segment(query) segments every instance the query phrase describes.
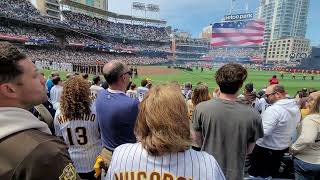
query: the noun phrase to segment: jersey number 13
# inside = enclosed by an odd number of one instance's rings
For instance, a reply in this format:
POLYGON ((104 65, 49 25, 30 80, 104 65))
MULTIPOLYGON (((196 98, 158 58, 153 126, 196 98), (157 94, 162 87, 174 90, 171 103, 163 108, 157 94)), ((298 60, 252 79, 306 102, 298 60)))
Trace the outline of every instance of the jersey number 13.
MULTIPOLYGON (((76 140, 79 145, 83 145, 87 144, 88 140, 86 132, 86 128, 84 127, 78 127, 76 128, 75 129, 74 135, 75 134, 77 135, 76 140)), ((72 129, 71 128, 67 128, 67 132, 68 138, 70 145, 74 145, 73 138, 74 137, 72 131, 72 129)))

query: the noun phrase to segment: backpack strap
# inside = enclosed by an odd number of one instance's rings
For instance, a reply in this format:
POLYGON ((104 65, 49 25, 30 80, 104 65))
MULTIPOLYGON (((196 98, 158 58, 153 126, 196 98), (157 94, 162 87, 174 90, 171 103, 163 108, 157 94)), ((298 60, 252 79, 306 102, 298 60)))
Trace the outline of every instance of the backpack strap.
POLYGON ((45 122, 48 126, 48 127, 52 127, 53 122, 54 120, 51 114, 46 107, 42 104, 41 104, 39 105, 38 105, 34 107, 39 113, 41 117, 40 120, 45 122))

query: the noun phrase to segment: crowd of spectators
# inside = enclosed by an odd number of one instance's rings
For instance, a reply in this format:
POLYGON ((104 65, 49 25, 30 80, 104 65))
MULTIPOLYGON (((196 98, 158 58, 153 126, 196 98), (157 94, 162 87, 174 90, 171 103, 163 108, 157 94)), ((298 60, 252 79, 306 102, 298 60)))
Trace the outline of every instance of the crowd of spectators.
POLYGON ((195 54, 199 53, 203 54, 203 53, 207 54, 209 51, 209 47, 207 46, 196 46, 198 47, 190 46, 179 46, 177 45, 176 51, 180 53, 197 53, 195 54))
POLYGON ((259 49, 255 48, 249 48, 245 47, 243 48, 215 48, 210 50, 209 55, 216 58, 224 58, 222 57, 229 58, 241 58, 258 57, 263 57, 263 51, 259 49))
POLYGON ((88 51, 67 50, 51 49, 28 49, 26 52, 28 56, 32 58, 34 62, 35 61, 41 61, 54 62, 65 63, 94 65, 98 63, 104 63, 113 60, 119 60, 128 64, 137 65, 144 65, 159 64, 168 62, 167 58, 151 57, 147 57, 129 54, 108 53, 104 52, 88 51))
POLYGON ((117 23, 100 18, 96 17, 92 17, 81 13, 77 13, 69 11, 62 11, 63 15, 70 26, 75 29, 88 31, 116 36, 122 36, 135 39, 140 39, 154 41, 163 40, 167 40, 169 36, 166 32, 164 27, 147 26, 139 25, 134 25, 121 23, 117 23))
POLYGON ((30 39, 46 39, 52 41, 56 41, 56 37, 46 30, 40 28, 32 27, 23 27, 19 25, 15 24, 4 24, 0 23, 0 34, 4 35, 17 36, 24 36, 30 39))
POLYGON ((54 18, 42 16, 40 13, 29 1, 25 0, 1 0, 0 3, 0 10, 1 8, 0 14, 6 17, 11 18, 17 19, 30 22, 45 23, 52 25, 64 26, 68 26, 67 22, 64 22, 54 18))
POLYGON ((141 50, 148 51, 160 51, 171 52, 171 50, 170 46, 150 46, 144 45, 146 46, 141 45, 140 48, 141 50))
MULTIPOLYGON (((154 52, 171 52, 170 46, 166 44, 167 45, 162 45, 158 43, 156 44, 150 44, 141 42, 131 43, 122 43, 111 40, 110 39, 106 40, 94 37, 88 34, 78 32, 66 31, 64 33, 65 41, 69 44, 83 44, 84 46, 89 45, 95 45, 107 47, 110 49, 120 50, 143 51, 147 53, 154 52)), ((32 26, 29 24, 18 24, 15 22, 7 21, 0 23, 0 32, 2 35, 19 36, 23 36, 29 39, 44 39, 48 40, 52 42, 58 42, 57 38, 49 29, 45 29, 42 27, 36 25, 32 26)))
POLYGON ((209 53, 209 45, 204 43, 200 43, 200 42, 195 44, 195 43, 187 41, 183 42, 182 43, 181 40, 177 44, 176 50, 176 54, 177 60, 184 61, 196 61, 204 59, 201 57, 209 53))
POLYGON ((95 17, 91 17, 87 15, 79 13, 75 13, 70 11, 64 11, 62 12, 65 19, 64 21, 46 16, 42 16, 38 10, 27 0, 2 0, 0 3, 0 7, 1 11, 0 14, 9 18, 13 18, 31 22, 46 23, 52 25, 58 25, 70 28, 92 32, 123 37, 153 41, 168 40, 169 36, 164 27, 148 26, 138 25, 134 25, 122 23, 118 23, 95 17))
POLYGON ((85 44, 106 44, 106 43, 98 39, 94 38, 91 37, 86 35, 74 33, 66 33, 65 36, 65 38, 68 43, 69 44, 73 43, 80 44, 78 43, 85 44))

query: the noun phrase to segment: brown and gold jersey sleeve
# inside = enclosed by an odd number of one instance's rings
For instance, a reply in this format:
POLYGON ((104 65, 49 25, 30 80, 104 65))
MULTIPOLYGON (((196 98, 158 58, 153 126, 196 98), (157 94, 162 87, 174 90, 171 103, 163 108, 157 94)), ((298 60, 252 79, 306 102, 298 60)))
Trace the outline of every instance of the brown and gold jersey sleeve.
POLYGON ((15 170, 14 175, 14 179, 38 180, 44 180, 42 179, 51 180, 58 180, 56 179, 63 180, 76 180, 80 179, 73 165, 68 152, 67 147, 63 142, 57 139, 52 139, 41 143, 25 158, 15 170))

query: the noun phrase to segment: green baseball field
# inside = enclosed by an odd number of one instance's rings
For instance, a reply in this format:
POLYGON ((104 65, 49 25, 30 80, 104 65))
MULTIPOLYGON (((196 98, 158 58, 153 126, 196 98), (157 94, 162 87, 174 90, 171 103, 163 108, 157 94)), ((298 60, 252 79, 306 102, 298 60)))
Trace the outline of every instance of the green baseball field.
MULTIPOLYGON (((148 78, 152 80, 153 84, 156 84, 169 82, 176 81, 182 84, 186 82, 191 82, 195 86, 199 82, 206 83, 211 91, 218 85, 215 83, 214 76, 217 69, 209 70, 205 70, 202 72, 199 70, 194 69, 193 71, 170 69, 166 67, 152 66, 139 66, 138 69, 138 77, 133 77, 133 82, 139 86, 142 79, 148 78)), ((283 79, 281 79, 279 72, 265 71, 248 70, 248 77, 246 83, 250 82, 254 84, 254 89, 259 90, 270 83, 267 82, 273 75, 277 75, 278 78, 281 84, 285 86, 286 90, 291 96, 295 95, 297 91, 303 88, 312 88, 320 90, 320 75, 314 75, 314 80, 311 80, 311 75, 307 74, 306 79, 307 80, 303 80, 303 74, 296 74, 296 80, 292 79, 291 73, 285 74, 283 79)), ((51 71, 49 70, 43 70, 47 78, 50 75, 51 71)), ((60 76, 65 79, 66 72, 60 72, 60 76)), ((93 74, 89 76, 92 78, 93 74)))

